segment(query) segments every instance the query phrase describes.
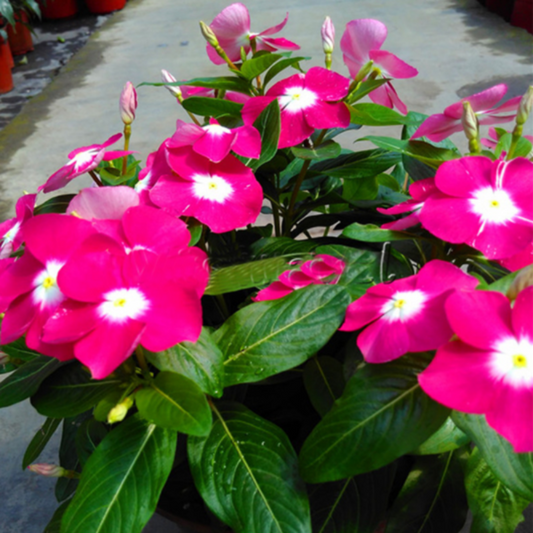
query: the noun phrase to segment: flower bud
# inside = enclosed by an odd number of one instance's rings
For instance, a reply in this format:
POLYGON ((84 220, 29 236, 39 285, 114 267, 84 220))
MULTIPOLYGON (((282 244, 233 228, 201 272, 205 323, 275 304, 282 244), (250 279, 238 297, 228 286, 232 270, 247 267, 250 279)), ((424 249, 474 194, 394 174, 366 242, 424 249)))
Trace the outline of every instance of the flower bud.
POLYGON ((212 29, 206 24, 202 21, 200 21, 199 25, 200 23, 201 32, 205 39, 209 44, 215 48, 219 47, 219 44, 216 36, 212 29))
POLYGON ((122 120, 125 125, 130 125, 135 118, 135 113, 137 106, 137 94, 135 89, 132 83, 128 81, 125 85, 121 93, 119 103, 120 114, 122 120))
POLYGON ((519 293, 523 290, 528 287, 533 286, 533 265, 529 265, 518 272, 518 273, 511 284, 506 294, 508 298, 512 301, 516 299, 519 293))
POLYGON ((133 403, 133 399, 130 397, 128 397, 111 409, 108 414, 107 420, 109 424, 113 424, 121 421, 127 416, 128 410, 132 407, 133 403))
POLYGON ((48 477, 63 477, 67 471, 62 467, 57 465, 42 463, 33 464, 28 466, 28 470, 41 475, 48 477))
POLYGON ((478 136, 478 120, 469 102, 465 101, 463 104, 463 113, 461 119, 462 125, 466 136, 469 141, 476 140, 478 136))
MULTIPOLYGON (((175 77, 171 73, 166 70, 162 69, 161 72, 161 78, 164 83, 171 83, 177 81, 175 77)), ((168 85, 164 87, 174 96, 179 99, 183 98, 182 97, 182 93, 179 86, 168 86, 168 85)))
POLYGON ((1 351, 0 352, 0 366, 4 366, 10 363, 10 356, 5 353, 1 351))
POLYGON ((516 120, 516 125, 523 125, 527 120, 533 106, 533 86, 529 86, 528 89, 522 98, 519 104, 516 120))
POLYGON ((322 41, 324 53, 328 54, 332 53, 334 48, 335 34, 335 29, 333 24, 329 16, 326 16, 323 24, 321 30, 322 41))

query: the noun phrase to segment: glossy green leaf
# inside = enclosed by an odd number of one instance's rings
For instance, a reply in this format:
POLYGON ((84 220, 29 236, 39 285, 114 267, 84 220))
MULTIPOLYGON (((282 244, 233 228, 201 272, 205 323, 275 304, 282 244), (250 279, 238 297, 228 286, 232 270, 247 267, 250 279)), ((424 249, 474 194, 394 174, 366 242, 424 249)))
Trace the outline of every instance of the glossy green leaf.
POLYGON ((331 408, 336 400, 341 396, 345 386, 342 364, 334 358, 325 356, 311 358, 305 365, 303 377, 305 387, 310 400, 314 407, 321 416, 324 416, 331 408))
POLYGON ((86 411, 94 406, 109 393, 123 387, 121 380, 113 378, 109 378, 102 380, 92 380, 90 374, 77 364, 71 364, 60 369, 42 383, 37 394, 32 397, 32 404, 41 415, 57 418, 63 418, 75 416, 86 411))
POLYGON ((329 140, 316 147, 311 148, 296 146, 291 148, 292 153, 298 158, 306 160, 325 160, 334 158, 341 154, 341 146, 337 143, 335 141, 329 140))
POLYGON ((309 505, 304 484, 299 477, 297 458, 289 440, 280 428, 256 415, 239 404, 226 403, 214 408, 215 420, 208 436, 201 438, 192 436, 188 440, 189 461, 196 487, 211 510, 237 533, 311 533, 309 505))
POLYGON ((500 292, 506 294, 520 270, 518 271, 512 272, 504 276, 492 283, 488 286, 488 290, 500 292))
POLYGON ((369 224, 363 225, 358 223, 354 223, 344 229, 342 233, 343 236, 356 240, 364 242, 385 242, 411 239, 417 237, 404 232, 382 229, 380 227, 373 224, 369 224))
POLYGON ((0 346, 0 350, 9 355, 12 359, 24 361, 28 362, 42 356, 37 352, 26 347, 25 338, 21 338, 9 344, 0 346))
POLYGON ((178 81, 169 83, 159 82, 154 83, 148 82, 144 82, 138 85, 140 86, 146 85, 151 86, 183 86, 202 87, 221 90, 231 90, 248 94, 249 82, 241 78, 233 76, 227 76, 225 77, 214 77, 196 78, 185 81, 178 81))
POLYGON ((498 480, 479 452, 475 447, 468 462, 465 483, 468 502, 473 518, 470 533, 514 533, 518 524, 524 520, 523 513, 529 502, 525 499, 517 495, 498 480))
POLYGON ((307 257, 308 253, 315 249, 317 245, 315 242, 306 240, 297 240, 287 237, 270 237, 266 238, 262 238, 251 246, 252 253, 254 258, 259 258, 274 257, 284 255, 293 259, 296 257, 307 257))
POLYGON ((141 416, 159 427, 179 431, 187 434, 201 436, 207 434, 211 426, 211 412, 205 396, 196 383, 182 375, 165 371, 159 373, 153 381, 136 393, 135 398, 136 404, 141 416))
POLYGON ((454 424, 451 418, 448 418, 442 426, 428 439, 413 451, 410 452, 413 454, 422 455, 439 454, 452 451, 465 445, 470 442, 470 438, 454 424))
POLYGON ((261 154, 258 160, 252 159, 244 160, 244 163, 253 170, 255 170, 264 164, 272 160, 276 154, 278 149, 278 144, 281 128, 280 110, 278 100, 276 99, 268 105, 254 122, 254 127, 261 133, 261 154))
MULTIPOLYGON (((368 80, 360 83, 356 90, 352 93, 350 97, 350 101, 354 102, 362 98, 374 90, 387 82, 387 80, 382 78, 383 79, 378 79, 368 80)), ((359 114, 364 114, 364 108, 356 112, 359 114)), ((368 113, 365 114, 368 115, 368 113)))
POLYGON ((269 53, 248 59, 241 64, 240 74, 248 80, 252 80, 268 69, 282 57, 281 55, 273 53, 269 53))
POLYGON ((240 116, 241 111, 243 104, 227 100, 205 97, 189 97, 182 102, 182 106, 188 111, 199 116, 208 116, 216 118, 227 115, 234 116, 240 116))
POLYGON ((104 439, 108 432, 105 425, 92 418, 91 418, 84 421, 77 430, 75 437, 75 445, 76 453, 79 459, 80 465, 83 467, 86 463, 101 441, 104 439))
POLYGON ((425 368, 425 357, 418 353, 416 357, 406 355, 390 363, 377 365, 366 365, 350 379, 342 396, 329 412, 315 428, 303 445, 300 455, 301 472, 305 480, 312 483, 334 481, 380 468, 412 450, 423 442, 441 426, 449 414, 449 410, 429 398, 421 389, 416 376, 425 368))
POLYGON ((71 500, 67 500, 63 502, 56 510, 53 515, 51 520, 47 525, 43 533, 61 533, 61 521, 64 514, 69 505, 71 500))
POLYGON ((272 66, 265 75, 264 82, 264 87, 278 74, 287 68, 292 67, 296 69, 301 71, 299 64, 301 60, 302 61, 311 59, 308 57, 291 57, 279 61, 272 66))
POLYGON ((409 124, 412 120, 410 117, 402 115, 392 109, 378 104, 370 103, 360 103, 349 106, 352 123, 371 126, 381 126, 402 125, 409 124))
POLYGON ((76 494, 63 517, 61 533, 140 533, 154 512, 162 489, 173 465, 176 446, 176 432, 159 428, 135 415, 119 425, 107 435, 89 459, 85 467, 76 494))
POLYGON ((212 271, 210 277, 208 285, 205 291, 206 295, 218 295, 245 289, 260 287, 274 281, 283 271, 288 270, 287 261, 280 256, 271 258, 235 265, 212 271))
POLYGON ((25 469, 37 459, 56 430, 60 423, 61 419, 48 418, 43 425, 37 432, 28 446, 24 455, 22 463, 22 469, 25 469))
POLYGON ((162 352, 147 354, 150 362, 160 370, 178 373, 187 377, 196 383, 203 392, 215 397, 221 397, 223 389, 223 354, 207 329, 203 328, 200 337, 195 343, 189 342, 182 342, 162 352))
POLYGON ((518 495, 533 502, 533 453, 515 453, 510 443, 491 428, 487 423, 483 415, 476 415, 454 412, 452 418, 455 424, 472 439, 479 449, 481 455, 487 463, 497 479, 518 495))
POLYGON ((35 207, 34 211, 34 215, 44 214, 49 213, 65 213, 70 202, 74 198, 75 194, 68 194, 54 197, 47 200, 41 204, 35 207))
POLYGON ((389 517, 387 521, 386 533, 458 533, 466 521, 468 509, 464 485, 464 464, 468 457, 468 453, 461 449, 438 456, 421 457, 416 460, 402 488, 389 513, 389 517))
POLYGON ((319 350, 329 339, 340 325, 344 317, 346 308, 350 301, 348 294, 342 287, 322 285, 306 287, 276 301, 259 302, 242 309, 230 317, 215 334, 215 338, 225 357, 225 385, 258 381, 299 365, 319 350))
POLYGON ((24 364, 0 383, 0 407, 6 407, 15 404, 24 400, 36 393, 42 381, 61 366, 61 362, 57 359, 45 356, 41 356, 24 364))

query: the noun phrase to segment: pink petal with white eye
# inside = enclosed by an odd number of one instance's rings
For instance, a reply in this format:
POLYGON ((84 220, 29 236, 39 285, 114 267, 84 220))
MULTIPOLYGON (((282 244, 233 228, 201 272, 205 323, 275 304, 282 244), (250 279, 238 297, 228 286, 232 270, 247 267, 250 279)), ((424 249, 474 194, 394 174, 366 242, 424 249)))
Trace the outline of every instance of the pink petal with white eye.
POLYGON ((431 260, 421 268, 416 277, 416 288, 429 295, 437 295, 450 290, 474 290, 480 282, 476 278, 465 273, 458 267, 448 262, 440 260, 431 260))
POLYGON ((513 256, 523 250, 533 239, 533 226, 529 225, 523 225, 519 223, 505 223, 501 224, 491 223, 485 223, 483 230, 467 239, 465 242, 474 248, 480 251, 489 259, 502 259, 513 256))
POLYGON ((297 145, 309 138, 314 131, 315 128, 309 125, 303 111, 299 111, 291 113, 282 110, 281 117, 281 130, 278 145, 279 149, 297 145))
POLYGON ((383 72, 384 77, 401 79, 414 77, 418 75, 418 70, 397 57, 397 56, 389 52, 382 50, 371 50, 369 53, 369 58, 374 61, 375 65, 380 67, 383 72))
POLYGON ((524 179, 525 176, 533 176, 533 163, 527 159, 520 157, 507 162, 499 161, 493 164, 493 169, 492 182, 495 187, 504 189, 511 197, 514 203, 520 210, 520 217, 528 221, 533 225, 533 188, 529 179, 524 179))
POLYGON ((34 317, 38 310, 33 302, 30 294, 23 294, 11 302, 2 321, 0 335, 0 344, 8 344, 14 341, 24 334, 29 327, 34 317))
POLYGON ((34 281, 36 277, 44 268, 43 264, 32 256, 30 252, 26 251, 22 257, 12 262, 9 268, 5 268, 0 275, 0 292, 2 300, 10 302, 19 296, 33 290, 34 286, 34 281))
POLYGON ((307 123, 315 129, 332 128, 346 128, 350 123, 350 113, 346 104, 342 102, 333 103, 329 103, 318 100, 312 105, 313 106, 303 110, 307 123))
POLYGON ((357 344, 361 351, 366 361, 370 363, 384 363, 395 359, 403 355, 409 351, 410 340, 407 331, 397 323, 384 320, 377 320, 364 329, 359 335, 357 339, 357 344))
POLYGON ((232 131, 217 125, 214 125, 212 131, 208 126, 204 128, 204 135, 194 143, 193 150, 197 153, 216 163, 222 161, 229 153, 236 139, 236 134, 232 131))
POLYGON ((49 344, 60 343, 70 343, 76 341, 94 329, 102 320, 97 311, 98 304, 88 304, 71 300, 65 300, 59 307, 48 319, 44 325, 42 335, 42 341, 49 344))
POLYGON ((259 159, 261 152, 261 136, 258 130, 253 127, 248 125, 244 125, 234 130, 236 137, 235 142, 231 149, 240 156, 255 159, 259 159))
POLYGON ((492 185, 493 162, 488 157, 480 156, 474 156, 472 157, 463 157, 459 159, 444 162, 439 168, 435 177, 435 183, 437 188, 445 194, 456 197, 470 197, 473 192, 488 186, 492 185))
POLYGON ((172 148, 192 145, 200 139, 205 133, 204 129, 200 126, 196 124, 190 124, 178 119, 177 122, 176 131, 170 139, 167 146, 172 148))
POLYGON ((533 302, 533 287, 530 286, 522 290, 518 295, 512 310, 512 323, 515 334, 518 338, 525 337, 529 338, 532 343, 533 341, 533 322, 532 318, 533 302))
POLYGON ((259 116, 264 109, 273 101, 277 98, 270 96, 259 96, 250 98, 245 104, 241 112, 244 124, 251 126, 259 116))
POLYGON ((419 201, 424 201, 430 196, 438 191, 437 187, 436 187, 434 178, 427 178, 422 180, 417 181, 411 184, 409 188, 409 192, 413 199, 419 201))
POLYGON ((428 117, 419 127, 415 132, 411 138, 414 139, 424 136, 434 142, 439 142, 456 132, 462 131, 463 129, 460 119, 453 118, 443 114, 435 114, 428 117))
POLYGON ((114 186, 110 187, 86 188, 79 192, 70 202, 66 212, 69 216, 74 213, 83 219, 90 220, 120 220, 127 209, 140 204, 139 194, 133 189, 127 186, 114 186))
POLYGON ((533 264, 533 241, 528 246, 518 253, 506 258, 498 260, 498 263, 512 272, 518 270, 527 266, 533 264))
MULTIPOLYGON (((195 152, 192 147, 186 146, 188 147, 174 148, 169 148, 167 158, 170 168, 183 179, 191 181, 197 174, 205 175, 209 174, 210 170, 211 161, 205 157, 195 152)), ((170 179, 174 176, 165 174, 165 178, 170 179)))
POLYGON ((349 79, 337 73, 321 67, 313 67, 305 74, 305 87, 315 93, 320 99, 328 102, 342 100, 348 93, 350 83, 349 79))
POLYGON ((380 318, 383 314, 383 306, 389 301, 390 296, 395 290, 389 285, 381 284, 371 288, 361 297, 357 300, 351 303, 347 308, 345 320, 339 329, 341 331, 353 331, 359 329, 372 322, 380 318))

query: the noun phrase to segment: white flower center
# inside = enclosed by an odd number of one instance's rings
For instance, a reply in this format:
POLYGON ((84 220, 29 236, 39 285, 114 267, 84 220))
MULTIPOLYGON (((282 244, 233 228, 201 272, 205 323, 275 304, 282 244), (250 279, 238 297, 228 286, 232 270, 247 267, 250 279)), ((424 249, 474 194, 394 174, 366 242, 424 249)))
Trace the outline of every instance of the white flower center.
POLYGON ((493 377, 503 380, 513 387, 533 387, 533 342, 527 338, 521 338, 517 340, 515 337, 506 337, 495 344, 491 359, 490 364, 493 377))
POLYGON ((203 128, 206 132, 216 136, 222 136, 220 135, 231 133, 231 130, 218 124, 212 124, 208 125, 203 127, 203 128))
POLYGON ((224 203, 233 193, 233 187, 225 180, 221 177, 217 176, 201 175, 196 175, 192 178, 194 182, 193 189, 193 194, 198 198, 220 203, 224 203))
POLYGON ((70 164, 74 166, 77 171, 84 165, 92 161, 99 151, 96 149, 91 149, 79 153, 71 160, 70 164))
POLYGON ((43 307, 54 307, 63 301, 65 297, 57 285, 57 276, 64 263, 52 260, 46 263, 45 268, 34 278, 33 285, 35 287, 33 291, 32 298, 34 303, 43 307))
POLYGON ((128 319, 137 319, 150 307, 150 303, 143 293, 137 288, 124 288, 112 290, 104 295, 104 302, 99 305, 98 312, 102 318, 115 322, 124 322, 128 319))
POLYGON ((520 212, 507 192, 502 189, 494 189, 491 187, 485 187, 474 192, 473 196, 470 200, 470 204, 473 212, 480 216, 483 224, 488 223, 503 224, 514 219, 520 212))
POLYGON ((421 290, 415 290, 411 291, 400 291, 393 294, 388 302, 383 305, 381 311, 384 319, 390 322, 397 321, 406 321, 419 313, 424 307, 427 297, 421 290))
POLYGON ((283 95, 279 97, 280 108, 290 113, 293 113, 313 106, 317 99, 317 97, 315 93, 307 89, 299 87, 292 87, 287 89, 287 92, 283 95))
POLYGON ((16 222, 14 226, 9 230, 5 233, 3 237, 4 241, 12 243, 14 240, 21 226, 21 222, 16 222))

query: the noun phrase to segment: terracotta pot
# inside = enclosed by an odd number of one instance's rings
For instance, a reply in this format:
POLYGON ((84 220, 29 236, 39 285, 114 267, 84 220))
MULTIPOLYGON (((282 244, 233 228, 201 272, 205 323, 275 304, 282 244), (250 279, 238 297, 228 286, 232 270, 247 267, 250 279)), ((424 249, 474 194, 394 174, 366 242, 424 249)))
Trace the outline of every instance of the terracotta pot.
POLYGON ((78 11, 77 0, 46 0, 46 5, 39 1, 39 3, 43 17, 47 19, 58 19, 74 17, 78 11))
POLYGON ((515 26, 525 29, 530 33, 533 33, 533 0, 515 0, 514 7, 511 19, 511 23, 515 26))
POLYGON ((126 0, 85 0, 87 6, 92 13, 97 14, 104 14, 123 9, 126 3, 126 0))
POLYGON ((10 48, 8 42, 3 40, 0 36, 0 94, 7 93, 13 89, 13 81, 11 72, 11 68, 15 65, 14 64, 10 48))
POLYGON ((26 24, 28 23, 28 17, 26 12, 22 11, 16 14, 17 21, 14 29, 10 24, 7 28, 8 38, 11 51, 14 56, 18 55, 22 55, 33 50, 33 43, 31 33, 26 24))
POLYGON ((508 21, 510 20, 513 8, 513 0, 486 0, 486 7, 491 11, 496 13, 508 21))

